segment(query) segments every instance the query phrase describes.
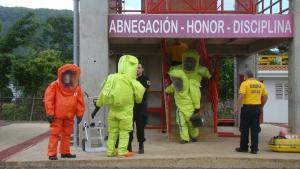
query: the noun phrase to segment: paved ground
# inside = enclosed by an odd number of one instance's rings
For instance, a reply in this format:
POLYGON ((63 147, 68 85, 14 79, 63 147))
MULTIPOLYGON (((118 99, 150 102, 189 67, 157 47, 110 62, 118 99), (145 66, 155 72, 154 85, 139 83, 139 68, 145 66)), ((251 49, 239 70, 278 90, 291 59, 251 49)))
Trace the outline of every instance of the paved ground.
POLYGON ((13 123, 11 124, 2 126, 1 128, 0 126, 0 138, 1 136, 0 145, 0 151, 1 151, 14 145, 19 144, 27 140, 45 132, 49 130, 48 125, 45 123, 13 123))
POLYGON ((0 127, 11 124, 12 123, 10 123, 6 121, 0 120, 0 127))
MULTIPOLYGON (((145 155, 137 155, 132 158, 106 158, 104 153, 88 153, 84 152, 79 148, 72 148, 73 152, 77 154, 78 158, 74 160, 61 160, 54 162, 49 162, 46 155, 47 149, 47 139, 32 147, 13 156, 8 159, 6 164, 9 166, 24 166, 29 168, 40 167, 38 168, 51 167, 58 168, 62 166, 74 168, 79 168, 100 166, 113 167, 142 167, 146 168, 157 167, 176 167, 180 168, 185 167, 222 168, 300 168, 300 154, 296 153, 280 153, 270 152, 267 146, 268 139, 277 134, 280 130, 284 130, 283 128, 271 125, 263 125, 260 140, 260 152, 257 156, 249 153, 238 153, 233 150, 239 143, 239 138, 221 138, 210 140, 201 140, 196 143, 192 143, 185 145, 181 145, 176 142, 169 142, 166 135, 154 130, 147 130, 147 141, 145 145, 145 155)), ((40 129, 39 133, 44 132, 48 126, 47 124, 39 124, 39 126, 33 125, 22 132, 6 132, 7 137, 3 139, 3 131, 0 127, 1 145, 5 145, 2 142, 8 143, 16 137, 24 141, 25 137, 28 138, 32 136, 32 134, 27 133, 31 129, 36 130, 40 129), (22 136, 15 136, 20 134, 22 136)), ((19 128, 15 125, 9 125, 13 128, 19 128)), ((134 146, 135 150, 138 149, 136 143, 134 146)), ((23 128, 30 124, 24 125, 20 124, 23 128)), ((17 141, 10 144, 16 144, 19 142, 17 141)))

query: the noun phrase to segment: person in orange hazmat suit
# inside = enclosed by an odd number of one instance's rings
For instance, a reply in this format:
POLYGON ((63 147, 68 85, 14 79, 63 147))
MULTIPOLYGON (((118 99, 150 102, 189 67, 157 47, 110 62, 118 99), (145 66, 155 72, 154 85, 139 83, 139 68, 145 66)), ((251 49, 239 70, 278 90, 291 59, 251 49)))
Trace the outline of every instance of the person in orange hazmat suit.
POLYGON ((74 116, 76 115, 78 124, 80 123, 84 113, 85 108, 83 94, 79 86, 80 68, 73 64, 66 64, 58 69, 58 79, 49 85, 45 92, 44 99, 44 104, 46 112, 48 122, 50 123, 50 132, 48 148, 48 152, 49 160, 57 160, 57 148, 59 139, 61 138, 60 150, 61 158, 76 158, 76 155, 70 153, 70 142, 71 136, 73 129, 73 124, 74 116))

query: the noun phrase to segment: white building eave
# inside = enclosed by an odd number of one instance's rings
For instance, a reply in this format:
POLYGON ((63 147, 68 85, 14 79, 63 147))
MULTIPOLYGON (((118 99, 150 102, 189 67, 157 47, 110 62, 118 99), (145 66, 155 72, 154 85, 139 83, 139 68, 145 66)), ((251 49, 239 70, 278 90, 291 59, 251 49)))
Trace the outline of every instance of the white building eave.
POLYGON ((288 76, 288 71, 258 71, 258 78, 287 78, 288 76))

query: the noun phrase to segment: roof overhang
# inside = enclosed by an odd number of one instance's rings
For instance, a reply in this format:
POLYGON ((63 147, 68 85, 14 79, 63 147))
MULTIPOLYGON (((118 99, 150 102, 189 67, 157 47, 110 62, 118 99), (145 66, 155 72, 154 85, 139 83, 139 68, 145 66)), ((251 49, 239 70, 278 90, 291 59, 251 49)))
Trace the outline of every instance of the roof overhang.
POLYGON ((258 75, 257 73, 258 78, 287 78, 288 76, 288 71, 258 71, 258 75))

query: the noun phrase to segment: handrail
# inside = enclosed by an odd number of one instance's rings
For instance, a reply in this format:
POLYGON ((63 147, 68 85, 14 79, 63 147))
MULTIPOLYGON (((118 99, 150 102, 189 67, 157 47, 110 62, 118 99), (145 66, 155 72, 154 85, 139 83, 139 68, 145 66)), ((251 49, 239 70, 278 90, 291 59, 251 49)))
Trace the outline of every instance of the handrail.
MULTIPOLYGON (((283 9, 283 0, 275 0, 277 1, 270 0, 270 2, 268 6, 267 5, 264 0, 259 0, 261 1, 257 1, 257 3, 255 5, 257 9, 257 13, 260 14, 265 14, 265 12, 269 10, 271 12, 268 14, 282 14, 288 11, 289 11, 289 4, 287 8, 283 9), (273 10, 278 3, 279 5, 278 13, 274 13, 273 10), (261 5, 261 7, 259 10, 259 5, 261 5)), ((290 1, 286 1, 288 4, 289 2, 290 1)))
POLYGON ((252 14, 256 13, 256 5, 255 0, 235 0, 235 9, 233 10, 225 10, 224 5, 225 7, 225 0, 195 0, 191 2, 191 1, 184 0, 180 1, 180 5, 178 5, 178 2, 167 0, 146 0, 145 7, 145 13, 152 14, 156 14, 177 13, 219 13, 223 14, 227 13, 238 14, 252 14))

